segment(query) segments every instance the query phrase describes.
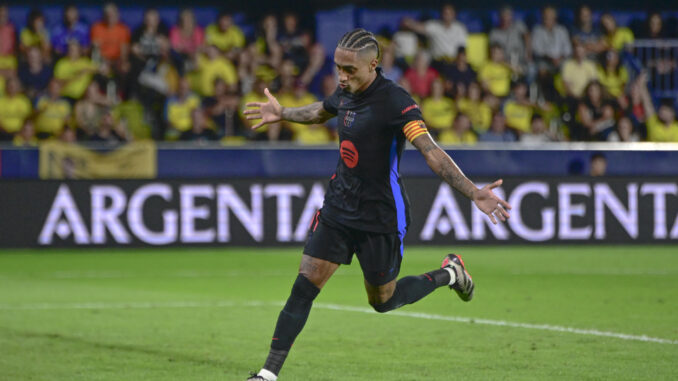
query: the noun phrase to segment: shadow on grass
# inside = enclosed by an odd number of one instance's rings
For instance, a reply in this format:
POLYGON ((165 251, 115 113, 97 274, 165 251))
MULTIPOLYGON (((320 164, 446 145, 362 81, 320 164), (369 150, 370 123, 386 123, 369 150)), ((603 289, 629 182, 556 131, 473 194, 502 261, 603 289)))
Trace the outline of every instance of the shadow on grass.
POLYGON ((143 354, 152 356, 173 363, 187 363, 195 365, 205 365, 221 369, 225 372, 227 370, 232 371, 243 367, 241 364, 231 362, 226 358, 219 360, 196 355, 192 355, 184 353, 148 347, 140 345, 117 343, 108 343, 100 342, 77 336, 69 336, 58 333, 44 332, 37 332, 18 330, 5 327, 0 327, 0 333, 7 338, 12 335, 23 339, 35 339, 50 340, 72 344, 78 344, 96 350, 101 350, 117 352, 127 352, 133 354, 143 354))

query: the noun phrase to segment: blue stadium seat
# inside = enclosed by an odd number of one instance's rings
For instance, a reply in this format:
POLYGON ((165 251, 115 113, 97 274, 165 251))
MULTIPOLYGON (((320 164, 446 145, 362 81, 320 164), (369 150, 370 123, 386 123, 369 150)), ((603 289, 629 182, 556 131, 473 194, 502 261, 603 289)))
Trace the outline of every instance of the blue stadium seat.
POLYGON ((101 20, 102 16, 102 8, 99 6, 81 6, 78 7, 81 19, 81 20, 89 25, 91 25, 101 20))
POLYGON ((169 28, 176 23, 180 10, 178 7, 170 7, 164 8, 158 8, 158 12, 162 23, 169 28))
POLYGON ((142 24, 143 20, 143 13, 145 8, 141 7, 124 7, 120 9, 120 17, 129 28, 133 31, 142 24))
MULTIPOLYGON (((634 20, 645 20, 647 16, 647 12, 643 11, 610 11, 609 13, 613 16, 616 22, 619 27, 629 27, 634 20)), ((600 18, 600 15, 605 12, 600 12, 596 11, 594 14, 594 19, 597 23, 600 18)))
POLYGON ((49 28, 61 24, 62 20, 62 13, 63 7, 59 6, 49 5, 51 6, 46 6, 39 8, 43 13, 45 17, 45 25, 49 28))
MULTIPOLYGON (((121 20, 133 30, 143 23, 143 15, 146 7, 130 7, 120 6, 121 20)), ((24 6, 9 6, 9 18, 19 31, 25 26, 28 14, 34 7, 24 6)), ((193 9, 197 22, 200 26, 204 27, 216 21, 219 9, 215 7, 197 7, 193 9)), ((63 6, 50 5, 38 7, 44 14, 47 27, 51 28, 61 23, 62 19, 63 6)), ((91 25, 101 20, 103 11, 101 6, 96 6, 87 5, 78 7, 80 14, 81 20, 89 25, 91 25)), ((175 24, 182 7, 157 7, 162 21, 168 28, 175 24)), ((247 23, 246 15, 242 12, 233 14, 235 23, 241 27, 247 36, 253 33, 254 27, 247 23)))
POLYGON ((481 33, 487 31, 490 26, 490 22, 489 15, 484 11, 472 11, 464 10, 458 12, 457 19, 465 25, 469 33, 481 33))
POLYGON ((14 25, 17 29, 17 33, 25 26, 27 17, 29 12, 31 8, 26 6, 10 6, 9 9, 9 18, 14 25))
POLYGON ((325 47, 327 56, 333 56, 335 47, 338 41, 344 33, 356 27, 354 17, 355 8, 352 5, 340 8, 326 11, 320 11, 316 13, 316 22, 317 26, 316 35, 316 40, 325 47))
POLYGON ((360 9, 357 13, 357 17, 358 25, 368 30, 375 32, 380 32, 384 29, 388 30, 389 33, 393 33, 398 30, 399 24, 403 18, 408 17, 417 19, 421 16, 421 12, 401 10, 382 10, 360 9))

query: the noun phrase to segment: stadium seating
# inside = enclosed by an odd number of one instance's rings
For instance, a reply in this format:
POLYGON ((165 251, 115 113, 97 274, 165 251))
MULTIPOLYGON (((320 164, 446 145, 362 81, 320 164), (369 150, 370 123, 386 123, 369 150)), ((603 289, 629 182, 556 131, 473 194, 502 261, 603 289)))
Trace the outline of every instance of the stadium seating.
MULTIPOLYGON (((270 47, 259 20, 243 12, 232 13, 233 21, 245 36, 247 52, 257 57, 241 57, 239 52, 221 52, 226 58, 225 63, 213 66, 229 84, 236 82, 233 95, 224 94, 222 101, 233 106, 243 99, 253 99, 257 80, 277 92, 291 92, 291 84, 301 82, 320 100, 328 93, 322 90, 322 83, 330 81, 333 74, 332 56, 336 42, 344 32, 356 27, 363 27, 377 34, 385 49, 389 49, 390 38, 396 32, 403 29, 402 20, 408 18, 424 21, 439 18, 440 12, 434 9, 378 9, 348 5, 343 7, 315 12, 315 21, 307 22, 291 37, 304 39, 306 29, 313 28, 302 49, 294 52, 286 44, 280 56, 270 47), (263 63, 244 70, 239 63, 245 59, 263 63), (283 67, 291 62, 293 67, 286 75, 283 67), (308 65, 313 56, 316 62, 308 65), (319 52, 324 52, 324 63, 319 52)), ((98 79, 100 90, 109 100, 108 106, 117 118, 126 120, 130 136, 138 139, 150 136, 158 140, 166 139, 165 102, 175 95, 177 79, 184 77, 189 79, 193 90, 211 105, 215 102, 202 92, 206 85, 197 86, 201 81, 204 66, 195 62, 213 62, 204 58, 187 57, 174 50, 162 62, 148 61, 148 57, 139 56, 131 68, 99 68, 98 79), (160 82, 161 93, 149 84, 160 82)), ((641 73, 647 73, 650 95, 656 107, 668 101, 678 103, 678 69, 672 66, 678 56, 678 43, 669 39, 678 35, 678 11, 662 11, 666 40, 638 40, 621 51, 620 56, 630 75, 627 83, 623 84, 626 98, 641 73)), ((512 70, 511 81, 528 81, 530 101, 548 105, 538 112, 546 118, 553 139, 561 140, 582 139, 571 131, 580 127, 576 107, 586 100, 569 98, 557 67, 547 78, 538 78, 532 61, 528 66, 512 70)), ((489 59, 489 32, 499 24, 499 10, 480 10, 459 8, 456 19, 469 31, 466 47, 468 61, 478 72, 489 59)), ((223 114, 209 116, 207 128, 214 129, 224 142, 248 140, 293 140, 303 143, 293 128, 283 125, 283 132, 273 137, 266 134, 251 134, 245 126, 248 122, 239 117, 245 104, 239 104, 239 113, 227 112, 231 118, 224 122, 223 114), (227 128, 222 123, 236 125, 227 128)), ((644 33, 648 12, 633 10, 615 10, 610 13, 619 27, 628 27, 638 37, 644 33)), ((119 17, 132 32, 142 25, 146 8, 138 6, 122 6, 119 17)), ((28 5, 9 6, 9 20, 14 25, 17 38, 25 26, 33 7, 28 5)), ((220 10, 217 6, 192 8, 197 26, 203 28, 215 23, 220 10)), ((514 19, 524 22, 529 31, 542 22, 540 8, 514 9, 514 19)), ((40 7, 48 32, 60 25, 63 18, 61 6, 49 5, 40 7)), ((176 24, 182 8, 174 6, 159 6, 157 10, 164 32, 176 24)), ((90 27, 102 18, 102 6, 91 4, 78 7, 81 22, 90 27)), ((558 22, 567 28, 572 28, 576 17, 574 9, 558 9, 558 22)), ((487 96, 487 84, 482 84, 483 90, 481 97, 496 112, 501 112, 501 105, 508 99, 502 96, 498 100, 487 96)), ((646 139, 643 112, 638 111, 634 123, 635 132, 646 139)), ((75 121, 68 121, 68 127, 76 129, 78 140, 83 142, 89 139, 75 121)), ((618 102, 616 120, 627 113, 623 99, 609 99, 605 101, 618 102)), ((408 69, 411 57, 396 57, 396 64, 403 73, 408 69)), ((275 14, 270 22, 277 23, 278 37, 283 25, 283 14, 275 14)), ((448 77, 446 95, 453 98, 458 90, 448 77)), ((604 141, 611 130, 584 139, 604 141)), ((434 62, 433 67, 445 75, 445 62, 434 62)), ((593 9, 593 20, 596 25, 600 22, 602 11, 593 9)), ((426 49, 426 36, 419 36, 420 49, 426 49)), ((22 137, 14 143, 25 144, 35 139, 22 137)), ((21 63, 26 59, 24 50, 16 53, 21 63)), ((31 94, 31 101, 37 105, 39 94, 31 94)), ((200 111, 207 111, 212 106, 200 105, 200 111)), ((335 127, 329 124, 324 127, 331 133, 335 127)), ((0 69, 12 69, 12 61, 0 69)), ((69 99, 74 105, 79 99, 69 99)), ((92 55, 96 65, 99 58, 92 55)), ((3 72, 3 79, 11 74, 3 72)))

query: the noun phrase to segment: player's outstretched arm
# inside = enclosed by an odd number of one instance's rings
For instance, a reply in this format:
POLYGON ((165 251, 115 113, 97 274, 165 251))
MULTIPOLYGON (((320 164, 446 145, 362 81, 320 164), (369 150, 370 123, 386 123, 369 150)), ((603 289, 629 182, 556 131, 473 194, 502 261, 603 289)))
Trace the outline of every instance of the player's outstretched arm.
POLYGON ((496 225, 497 219, 504 221, 510 216, 507 210, 512 207, 505 201, 497 197, 491 190, 502 184, 502 179, 498 180, 479 189, 466 177, 450 156, 438 146, 429 134, 425 133, 415 138, 412 143, 421 152, 430 168, 452 187, 473 201, 479 209, 489 216, 490 220, 496 225))
POLYGON ((247 109, 243 112, 246 116, 247 120, 255 120, 260 119, 262 120, 251 128, 256 129, 268 123, 274 123, 283 120, 294 122, 311 124, 324 122, 334 116, 325 110, 322 102, 315 102, 305 106, 294 108, 290 108, 282 107, 275 97, 271 93, 267 88, 264 92, 268 99, 268 102, 251 102, 246 104, 247 109))
POLYGON ((305 106, 293 108, 282 108, 282 116, 284 120, 301 123, 311 124, 322 123, 330 119, 335 116, 324 109, 323 102, 315 102, 305 106))

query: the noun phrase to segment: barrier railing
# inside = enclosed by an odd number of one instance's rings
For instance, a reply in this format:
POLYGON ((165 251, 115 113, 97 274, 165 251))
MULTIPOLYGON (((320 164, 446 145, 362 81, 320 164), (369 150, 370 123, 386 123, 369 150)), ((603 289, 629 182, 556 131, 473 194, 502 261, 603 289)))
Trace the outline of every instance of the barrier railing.
POLYGON ((635 65, 634 66, 636 76, 639 70, 645 70, 648 75, 648 86, 654 98, 674 98, 678 97, 678 39, 666 39, 664 40, 636 40, 631 46, 631 50, 635 65))

